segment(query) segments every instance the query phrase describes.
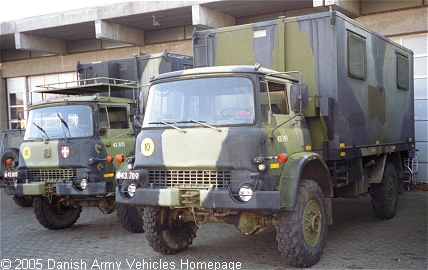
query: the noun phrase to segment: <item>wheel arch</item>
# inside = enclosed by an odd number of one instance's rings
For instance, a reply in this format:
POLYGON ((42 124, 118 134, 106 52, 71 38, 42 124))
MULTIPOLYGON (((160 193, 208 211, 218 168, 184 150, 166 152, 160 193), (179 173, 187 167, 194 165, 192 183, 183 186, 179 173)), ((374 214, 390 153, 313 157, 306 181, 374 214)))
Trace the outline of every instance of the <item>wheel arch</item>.
POLYGON ((319 154, 308 152, 298 153, 289 156, 288 160, 284 165, 281 176, 279 188, 280 194, 280 200, 281 206, 284 206, 288 210, 292 210, 295 205, 298 187, 301 179, 310 179, 317 183, 323 192, 325 198, 329 198, 333 197, 332 180, 327 165, 319 154))

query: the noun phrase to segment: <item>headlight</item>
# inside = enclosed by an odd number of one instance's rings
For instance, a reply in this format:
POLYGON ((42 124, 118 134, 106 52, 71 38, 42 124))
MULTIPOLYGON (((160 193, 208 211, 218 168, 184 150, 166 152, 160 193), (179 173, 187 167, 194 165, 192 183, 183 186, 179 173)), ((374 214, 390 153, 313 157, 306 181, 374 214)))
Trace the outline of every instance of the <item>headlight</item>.
POLYGON ((240 187, 238 192, 239 194, 240 199, 244 202, 247 202, 252 198, 253 194, 253 190, 252 186, 248 185, 249 184, 245 184, 240 187))
POLYGON ((82 191, 83 190, 87 187, 88 182, 87 179, 83 178, 80 183, 80 187, 82 191))
POLYGON ((129 197, 133 197, 135 194, 137 186, 136 183, 131 183, 127 188, 128 195, 129 197))

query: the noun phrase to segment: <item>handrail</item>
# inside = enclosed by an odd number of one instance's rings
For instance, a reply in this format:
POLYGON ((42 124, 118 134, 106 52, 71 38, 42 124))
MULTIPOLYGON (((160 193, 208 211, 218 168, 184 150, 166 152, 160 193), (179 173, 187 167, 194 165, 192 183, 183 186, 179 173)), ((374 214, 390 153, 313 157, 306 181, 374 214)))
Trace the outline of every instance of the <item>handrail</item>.
POLYGON ((71 81, 65 82, 60 82, 41 85, 35 86, 47 90, 57 90, 71 88, 75 88, 81 86, 102 85, 106 85, 122 87, 131 88, 138 88, 138 82, 134 81, 115 78, 100 77, 91 78, 71 81))

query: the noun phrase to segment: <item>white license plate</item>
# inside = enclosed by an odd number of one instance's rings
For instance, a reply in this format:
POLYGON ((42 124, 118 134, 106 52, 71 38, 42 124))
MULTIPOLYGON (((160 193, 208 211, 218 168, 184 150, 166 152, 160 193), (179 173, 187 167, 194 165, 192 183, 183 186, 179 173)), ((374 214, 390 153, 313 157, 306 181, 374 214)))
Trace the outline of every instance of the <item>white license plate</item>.
POLYGON ((138 171, 117 171, 116 174, 116 179, 129 180, 139 180, 140 175, 138 171))
POLYGON ((14 178, 18 177, 18 172, 16 171, 12 171, 14 172, 5 172, 4 175, 5 178, 14 178))

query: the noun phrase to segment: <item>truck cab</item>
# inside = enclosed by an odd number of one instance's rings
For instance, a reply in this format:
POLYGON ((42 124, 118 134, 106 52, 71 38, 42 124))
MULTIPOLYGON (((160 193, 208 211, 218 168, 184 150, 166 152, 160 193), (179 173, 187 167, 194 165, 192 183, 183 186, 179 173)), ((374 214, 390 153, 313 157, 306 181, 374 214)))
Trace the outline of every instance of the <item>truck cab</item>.
POLYGON ((120 164, 114 157, 118 154, 132 155, 134 151, 135 133, 131 120, 131 115, 137 112, 137 103, 136 99, 126 97, 124 93, 131 92, 134 97, 138 96, 139 85, 135 82, 113 79, 100 78, 92 80, 90 84, 86 84, 87 80, 76 82, 69 82, 62 85, 46 85, 36 92, 44 95, 45 99, 30 106, 27 128, 20 149, 19 162, 16 166, 17 170, 7 173, 6 189, 8 194, 18 196, 30 196, 34 198, 34 208, 36 217, 41 225, 49 229, 63 229, 69 227, 75 223, 79 217, 83 206, 96 206, 105 214, 116 211, 114 174, 120 164), (114 97, 113 92, 117 93, 114 97))
POLYGON ((311 138, 302 113, 308 102, 307 87, 292 76, 256 66, 229 66, 196 69, 159 75, 153 79, 150 87, 146 113, 141 131, 137 138, 135 160, 129 160, 132 170, 118 170, 115 175, 118 182, 116 199, 119 203, 144 206, 144 218, 148 243, 163 243, 151 246, 157 251, 166 254, 179 252, 191 244, 199 225, 209 221, 234 224, 241 232, 248 235, 263 231, 266 227, 277 225, 276 215, 294 207, 296 194, 287 190, 298 190, 301 172, 298 168, 311 167, 304 176, 309 179, 305 188, 317 190, 314 210, 304 212, 313 222, 306 228, 316 243, 326 229, 328 207, 332 191, 327 167, 320 155, 311 152, 311 138), (164 227, 172 237, 168 241, 159 235, 159 230, 164 227))

